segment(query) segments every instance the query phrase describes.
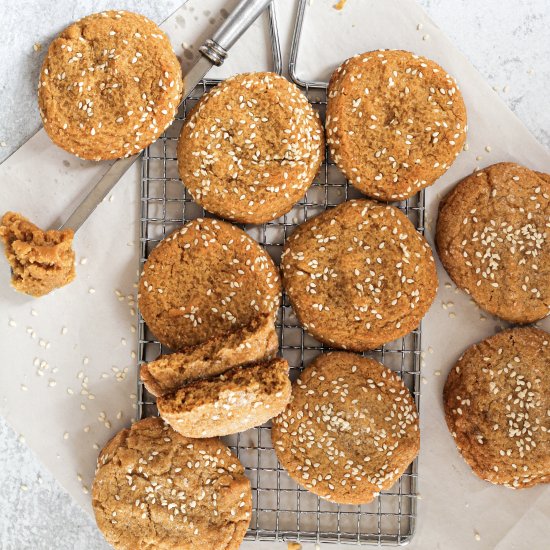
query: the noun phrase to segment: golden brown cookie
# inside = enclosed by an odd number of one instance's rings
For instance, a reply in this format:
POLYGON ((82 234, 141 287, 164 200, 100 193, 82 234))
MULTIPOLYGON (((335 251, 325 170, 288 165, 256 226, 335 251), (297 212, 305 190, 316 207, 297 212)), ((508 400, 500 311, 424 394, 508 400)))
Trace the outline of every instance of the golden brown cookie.
POLYGON ((514 323, 530 323, 543 318, 550 313, 550 175, 536 172, 514 163, 498 163, 464 178, 440 203, 436 234, 436 241, 440 259, 453 281, 470 295, 478 305, 492 314, 514 323))
POLYGON ((418 414, 411 394, 397 375, 372 359, 346 352, 333 352, 319 355, 301 374, 293 384, 291 401, 281 415, 273 419, 272 436, 273 446, 280 462, 295 481, 317 495, 330 501, 345 504, 369 503, 379 492, 392 486, 418 454, 420 443, 418 414))
POLYGON ((291 385, 288 375, 288 362, 278 357, 267 362, 245 367, 235 367, 214 378, 192 382, 184 386, 172 394, 162 396, 157 399, 157 405, 160 415, 177 431, 188 437, 202 438, 207 437, 222 436, 244 431, 263 424, 282 411, 290 399, 291 385))
POLYGON ((280 300, 281 286, 277 269, 268 253, 242 230, 228 223, 213 219, 196 219, 163 240, 150 254, 140 278, 138 300, 140 311, 145 321, 160 342, 175 350, 197 345, 250 324, 256 317, 266 314, 275 314, 280 300))
POLYGON ((550 336, 547 332, 533 328, 516 328, 503 331, 469 348, 449 373, 445 386, 443 397, 446 421, 449 429, 461 454, 476 475, 487 481, 517 489, 550 482, 550 336))
POLYGON ((105 447, 100 454, 92 491, 92 502, 97 523, 108 542, 118 550, 142 550, 151 549, 168 550, 184 549, 235 550, 239 548, 250 522, 252 505, 250 483, 244 474, 243 466, 224 444, 217 439, 188 439, 175 432, 159 418, 150 418, 134 423, 131 428, 120 431, 105 447))
POLYGON ((181 99, 183 84, 180 65, 167 36, 155 23, 141 15, 125 11, 107 11, 88 16, 70 25, 51 44, 41 69, 38 91, 39 106, 44 128, 56 145, 84 159, 97 160, 113 159, 136 154, 155 141, 172 122, 181 99))
POLYGON ((433 61, 406 51, 398 50, 378 50, 358 55, 347 60, 334 72, 329 83, 326 128, 326 139, 333 159, 350 183, 368 196, 387 201, 405 199, 432 184, 449 168, 461 150, 465 140, 467 120, 464 102, 455 80, 441 67, 433 61))
POLYGON ((416 328, 434 300, 438 284, 435 266, 431 250, 428 244, 402 212, 393 207, 366 200, 352 200, 326 211, 299 226, 287 241, 281 260, 284 287, 297 317, 306 330, 319 340, 331 346, 360 351, 374 348, 403 336, 416 328))
POLYGON ((178 145, 178 165, 181 179, 196 201, 209 211, 224 218, 243 223, 262 223, 277 218, 290 210, 294 204, 303 197, 317 173, 324 155, 324 143, 322 127, 319 117, 300 90, 286 79, 273 73, 248 73, 231 77, 203 96, 188 117, 182 129, 178 145))
POLYGON ((75 254, 72 248, 74 233, 70 228, 62 231, 50 230, 44 231, 19 214, 12 212, 7 212, 3 217, 0 223, 0 238, 4 244, 6 257, 11 267, 12 273, 11 284, 18 291, 37 297, 42 296, 73 281, 76 275, 74 266, 75 254))
POLYGON ((219 375, 233 367, 241 366, 271 358, 275 355, 278 349, 278 338, 272 314, 267 314, 253 320, 250 324, 238 330, 221 335, 195 347, 186 349, 179 353, 164 355, 153 361, 143 365, 140 370, 140 377, 149 392, 156 396, 164 395, 178 389, 185 384, 195 380, 219 375))

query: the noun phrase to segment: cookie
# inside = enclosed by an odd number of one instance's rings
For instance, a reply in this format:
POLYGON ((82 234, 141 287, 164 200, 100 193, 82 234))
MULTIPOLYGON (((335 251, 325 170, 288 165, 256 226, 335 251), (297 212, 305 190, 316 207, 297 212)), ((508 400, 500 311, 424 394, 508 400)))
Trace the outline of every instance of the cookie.
POLYGON ((19 214, 12 212, 7 212, 2 218, 0 225, 0 238, 5 247, 5 254, 12 271, 11 284, 18 291, 36 297, 42 296, 73 281, 76 275, 74 266, 75 258, 75 253, 72 247, 74 235, 73 231, 69 229, 60 231, 52 230, 44 231, 19 214))
POLYGON ((514 163, 498 163, 464 178, 440 203, 436 232, 436 243, 441 262, 456 285, 466 291, 480 307, 492 314, 513 323, 530 323, 546 317, 550 311, 550 175, 536 172, 514 163))
POLYGON ((324 155, 324 137, 319 117, 300 90, 282 76, 266 72, 240 74, 226 80, 202 97, 188 117, 181 131, 178 146, 178 162, 180 178, 195 200, 207 210, 221 217, 238 222, 259 224, 275 219, 289 211, 304 195, 317 173, 324 155))
POLYGON ((347 60, 334 72, 329 83, 326 125, 326 138, 332 158, 352 185, 368 196, 386 201, 402 200, 410 197, 422 189, 433 184, 451 165, 461 150, 466 138, 467 120, 464 102, 455 80, 434 61, 403 50, 378 50, 358 55, 347 60))
POLYGON ((140 550, 151 549, 168 550, 185 549, 234 550, 239 548, 250 522, 252 507, 250 484, 239 461, 219 439, 191 440, 175 432, 159 418, 149 418, 138 422, 117 434, 100 453, 92 491, 92 504, 98 526, 109 543, 117 550, 140 550))
POLYGON ((172 394, 162 396, 157 399, 157 406, 160 414, 175 430, 188 437, 202 438, 207 437, 222 436, 244 431, 263 424, 282 411, 290 399, 291 385, 288 375, 288 362, 278 357, 267 362, 247 367, 235 367, 214 378, 192 382, 184 386, 172 394))
POLYGON ((550 336, 547 332, 533 328, 517 328, 503 331, 469 348, 450 371, 444 388, 443 399, 446 422, 461 454, 476 475, 489 482, 517 489, 550 482, 550 336))
POLYGON ((275 355, 278 349, 278 337, 275 327, 273 317, 269 314, 255 319, 248 325, 238 330, 219 336, 193 348, 189 348, 177 353, 162 355, 156 360, 143 365, 140 370, 140 377, 148 391, 156 396, 164 395, 178 389, 185 384, 200 379, 218 375, 236 366, 241 366, 271 358, 275 355))
POLYGON ((174 119, 182 96, 183 84, 180 65, 167 36, 155 23, 141 15, 125 11, 106 11, 85 17, 67 27, 50 45, 41 70, 38 88, 39 109, 46 132, 56 145, 84 159, 97 160, 115 159, 136 154, 156 140, 174 119))
POLYGON ((256 317, 266 314, 275 315, 280 301, 281 287, 278 270, 266 251, 242 230, 226 222, 200 218, 185 224, 182 228, 163 240, 151 253, 144 267, 139 283, 138 303, 143 318, 160 342, 175 350, 198 345, 250 324, 256 317))
POLYGON ((418 413, 411 394, 397 375, 373 359, 345 352, 333 352, 319 355, 301 374, 293 384, 291 401, 283 412, 273 420, 272 442, 279 461, 293 479, 308 490, 329 501, 344 504, 369 503, 379 492, 392 486, 418 454, 420 442, 418 413))
POLYGON ((329 346, 358 351, 372 349, 403 336, 416 328, 434 300, 438 283, 432 252, 428 244, 402 212, 393 207, 366 200, 352 200, 326 211, 299 226, 287 241, 281 260, 284 287, 299 321, 309 333, 329 346))

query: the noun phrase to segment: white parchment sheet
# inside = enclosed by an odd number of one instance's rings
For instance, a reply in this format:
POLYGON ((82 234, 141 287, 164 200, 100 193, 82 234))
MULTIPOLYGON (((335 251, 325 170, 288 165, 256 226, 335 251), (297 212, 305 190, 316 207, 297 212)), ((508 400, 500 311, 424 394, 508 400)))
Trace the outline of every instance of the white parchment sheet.
MULTIPOLYGON (((139 160, 76 235, 77 279, 71 285, 39 300, 18 294, 9 287, 9 270, 5 261, 0 261, 0 347, 3 356, 0 371, 0 411, 76 500, 91 513, 89 491, 99 447, 134 417, 136 374, 136 291, 139 227, 139 160)), ((446 375, 464 348, 494 333, 503 323, 480 311, 465 294, 456 290, 439 264, 440 291, 423 324, 424 356, 421 413, 422 445, 419 470, 421 496, 417 531, 410 548, 460 550, 472 548, 547 549, 550 520, 550 487, 513 491, 477 480, 460 457, 443 421, 441 394, 446 375)), ((462 153, 449 171, 427 193, 427 228, 431 240, 440 196, 476 167, 510 159, 550 173, 550 155, 519 122, 474 69, 412 0, 349 0, 342 11, 333 10, 334 0, 315 0, 308 8, 297 72, 305 79, 326 80, 334 67, 351 54, 381 48, 409 49, 434 59, 457 78, 467 105, 469 121, 468 151, 462 153)), ((0 211, 18 210, 42 227, 55 227, 64 219, 108 165, 81 161, 59 149, 41 131, 0 166, 0 211)), ((223 0, 190 0, 163 24, 186 68, 203 39, 219 24, 224 12, 236 3, 223 0)), ((216 76, 270 68, 265 17, 238 42, 225 67, 210 74, 216 76)), ((285 61, 288 54, 297 1, 278 0, 280 31, 285 61)), ((243 548, 275 548, 273 543, 244 543, 243 548)), ((540 325, 550 331, 550 320, 540 325)))

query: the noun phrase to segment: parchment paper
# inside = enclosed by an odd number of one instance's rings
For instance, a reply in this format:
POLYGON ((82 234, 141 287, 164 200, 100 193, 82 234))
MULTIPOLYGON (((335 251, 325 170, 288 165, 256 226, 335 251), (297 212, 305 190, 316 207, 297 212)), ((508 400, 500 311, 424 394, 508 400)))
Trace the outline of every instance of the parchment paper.
MULTIPOLYGON (((135 412, 136 359, 131 355, 136 349, 135 287, 139 236, 139 161, 76 235, 78 277, 73 284, 39 300, 19 295, 9 287, 9 270, 4 260, 0 264, 0 346, 3 358, 0 373, 0 411, 82 507, 91 513, 89 493, 98 449, 121 428, 128 425, 135 412)), ((465 348, 496 331, 503 323, 480 311, 464 294, 456 290, 439 264, 440 291, 423 325, 425 359, 422 390, 419 521, 412 548, 453 550, 475 548, 546 549, 550 512, 550 489, 544 486, 516 492, 477 480, 458 453, 443 420, 441 394, 447 372, 465 348)), ((298 69, 304 79, 327 79, 332 69, 351 54, 378 48, 404 48, 433 58, 457 78, 467 104, 469 120, 468 151, 461 154, 450 170, 427 193, 428 237, 430 241, 440 195, 475 168, 504 160, 512 160, 550 173, 550 154, 535 140, 462 55, 448 41, 413 0, 350 0, 341 12, 333 10, 333 0, 315 0, 308 9, 298 69)), ((107 166, 81 161, 54 146, 42 130, 0 166, 0 211, 18 210, 42 227, 58 226, 107 166)), ((235 3, 222 0, 191 0, 163 24, 186 68, 203 41, 235 3)), ((211 72, 212 77, 270 68, 265 17, 237 44, 224 68, 211 72)), ((288 54, 296 4, 295 0, 278 0, 283 53, 288 54)), ((244 548, 274 548, 272 543, 245 543, 244 548)), ((540 325, 550 330, 548 319, 540 325)))

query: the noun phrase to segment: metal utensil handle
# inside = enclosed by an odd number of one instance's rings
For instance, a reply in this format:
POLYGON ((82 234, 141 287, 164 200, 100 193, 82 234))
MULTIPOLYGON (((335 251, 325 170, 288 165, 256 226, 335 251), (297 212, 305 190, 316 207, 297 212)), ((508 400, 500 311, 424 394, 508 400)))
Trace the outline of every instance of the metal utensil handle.
POLYGON ((241 0, 237 6, 230 14, 211 38, 204 43, 200 48, 201 53, 209 59, 216 65, 221 65, 227 55, 227 52, 258 17, 270 4, 273 0, 241 0))
POLYGON ((134 155, 129 157, 117 160, 94 186, 85 198, 75 209, 69 217, 59 229, 71 228, 75 231, 84 223, 89 216, 113 188, 123 175, 137 159, 140 155, 134 155))

